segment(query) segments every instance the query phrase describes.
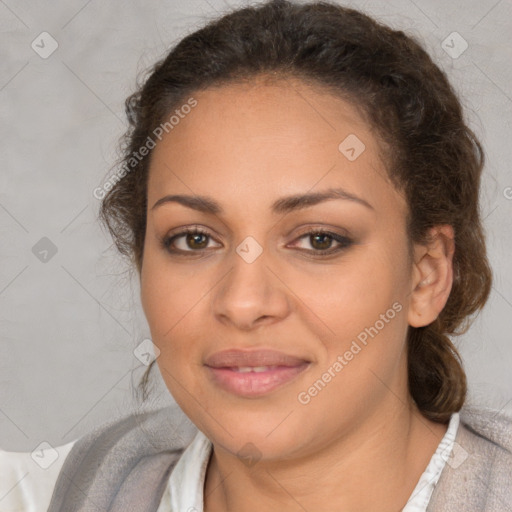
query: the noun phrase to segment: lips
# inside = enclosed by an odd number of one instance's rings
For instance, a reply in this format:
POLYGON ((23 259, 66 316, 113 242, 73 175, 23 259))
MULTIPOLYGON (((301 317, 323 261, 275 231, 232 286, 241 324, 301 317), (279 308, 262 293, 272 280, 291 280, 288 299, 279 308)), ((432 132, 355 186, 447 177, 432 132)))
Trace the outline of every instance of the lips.
POLYGON ((295 356, 272 350, 259 350, 245 351, 233 349, 215 353, 206 359, 205 364, 210 367, 215 368, 253 367, 285 366, 288 367, 298 366, 309 361, 295 356))
POLYGON ((238 350, 228 350, 213 354, 206 359, 205 364, 212 382, 226 391, 236 395, 251 398, 259 397, 269 393, 289 382, 309 367, 310 361, 305 359, 280 352, 271 350, 244 351, 238 350))

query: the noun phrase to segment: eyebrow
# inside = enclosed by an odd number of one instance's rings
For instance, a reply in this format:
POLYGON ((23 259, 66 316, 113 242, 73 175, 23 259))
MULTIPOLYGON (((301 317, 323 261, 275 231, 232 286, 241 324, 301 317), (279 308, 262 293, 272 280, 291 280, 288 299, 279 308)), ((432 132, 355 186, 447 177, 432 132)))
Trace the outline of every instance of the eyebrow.
MULTIPOLYGON (((373 206, 363 199, 340 188, 330 188, 324 191, 312 193, 298 194, 280 198, 273 203, 271 207, 274 214, 281 214, 306 208, 328 200, 338 199, 350 201, 364 206, 369 209, 374 210, 373 206)), ((215 214, 222 214, 224 211, 220 204, 210 197, 197 195, 167 195, 161 198, 152 206, 151 211, 166 203, 175 202, 187 207, 204 213, 215 214)))

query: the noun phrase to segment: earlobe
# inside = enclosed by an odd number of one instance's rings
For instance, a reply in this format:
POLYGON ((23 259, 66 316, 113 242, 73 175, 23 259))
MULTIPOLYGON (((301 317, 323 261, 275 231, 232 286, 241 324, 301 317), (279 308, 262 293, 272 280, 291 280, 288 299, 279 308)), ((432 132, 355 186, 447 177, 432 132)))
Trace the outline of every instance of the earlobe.
POLYGON ((454 231, 450 225, 441 225, 430 229, 430 241, 424 245, 416 245, 414 251, 413 276, 411 290, 411 297, 408 315, 408 323, 413 327, 422 327, 430 324, 437 318, 447 302, 453 283, 453 255, 455 250, 454 231))

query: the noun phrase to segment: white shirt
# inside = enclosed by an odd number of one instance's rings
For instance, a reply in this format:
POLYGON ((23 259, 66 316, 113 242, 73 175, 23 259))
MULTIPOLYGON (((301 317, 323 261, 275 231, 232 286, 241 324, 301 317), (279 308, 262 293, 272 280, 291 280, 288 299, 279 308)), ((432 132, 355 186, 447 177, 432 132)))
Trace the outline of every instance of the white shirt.
POLYGON ((46 512, 50 502, 53 491, 58 475, 66 457, 77 440, 54 448, 48 444, 46 449, 29 452, 9 452, 0 450, 0 512, 46 512))
MULTIPOLYGON (((26 452, 9 452, 0 450, 0 512, 46 512, 49 505, 57 477, 67 455, 76 441, 64 445, 32 453, 26 452)), ((203 512, 203 493, 206 471, 212 448, 212 444, 200 430, 183 453, 171 474, 157 512, 203 512)), ((425 512, 434 488, 453 449, 459 424, 459 413, 454 413, 451 418, 447 430, 415 488, 402 512, 425 512)))

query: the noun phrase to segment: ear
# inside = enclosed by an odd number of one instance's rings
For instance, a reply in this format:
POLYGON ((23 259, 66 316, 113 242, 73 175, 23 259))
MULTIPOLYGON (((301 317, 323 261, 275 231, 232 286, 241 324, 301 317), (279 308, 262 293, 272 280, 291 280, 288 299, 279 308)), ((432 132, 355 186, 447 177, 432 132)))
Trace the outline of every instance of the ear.
POLYGON ((415 244, 414 249, 413 275, 411 291, 411 297, 408 314, 408 323, 413 327, 420 327, 428 325, 436 319, 446 304, 453 284, 453 255, 455 250, 454 231, 450 225, 440 225, 430 229, 430 241, 425 245, 415 244))

